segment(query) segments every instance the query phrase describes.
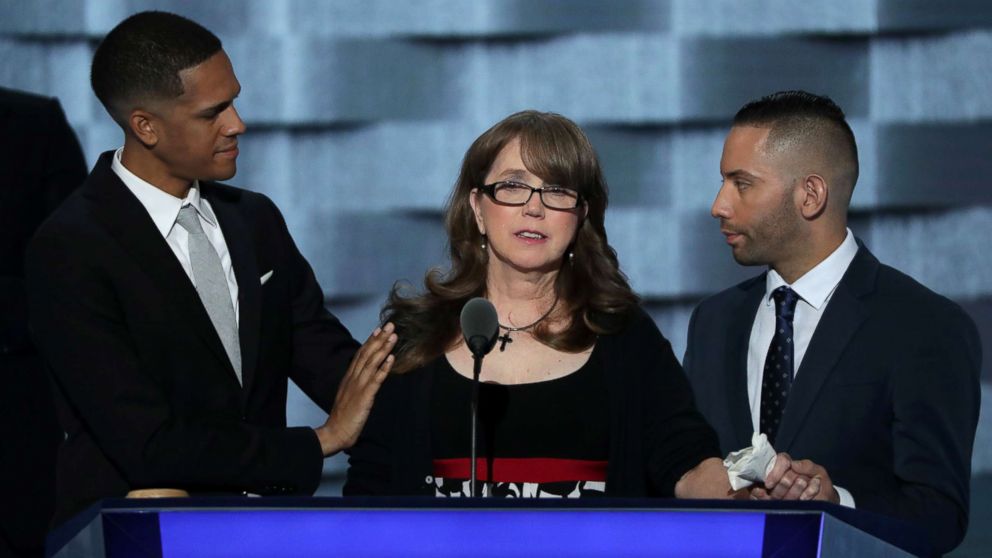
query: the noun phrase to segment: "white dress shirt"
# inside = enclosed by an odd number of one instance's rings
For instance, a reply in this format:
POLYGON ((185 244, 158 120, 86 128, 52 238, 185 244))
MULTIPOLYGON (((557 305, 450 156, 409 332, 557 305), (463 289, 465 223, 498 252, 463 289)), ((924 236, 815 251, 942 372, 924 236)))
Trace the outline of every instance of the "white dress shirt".
POLYGON ((203 230, 208 240, 218 254, 228 285, 233 305, 236 320, 239 321, 238 286, 232 265, 231 258, 220 226, 208 201, 200 197, 198 181, 193 183, 185 199, 180 199, 169 194, 135 175, 124 166, 121 160, 123 147, 116 151, 112 161, 112 169, 127 187, 139 200, 170 247, 189 278, 195 287, 195 280, 190 261, 188 243, 189 233, 181 226, 177 226, 176 221, 181 208, 189 204, 196 210, 203 230))
MULTIPOLYGON (((775 271, 770 269, 767 274, 765 295, 758 307, 750 334, 747 363, 747 385, 753 428, 755 432, 759 431, 762 376, 765 360, 776 328, 775 303, 771 293, 780 286, 789 286, 799 297, 793 318, 794 379, 798 377, 806 350, 832 295, 856 254, 858 247, 852 232, 848 229, 845 239, 839 247, 824 260, 790 285, 775 271)), ((843 505, 854 508, 854 501, 850 493, 842 488, 835 486, 843 505)))

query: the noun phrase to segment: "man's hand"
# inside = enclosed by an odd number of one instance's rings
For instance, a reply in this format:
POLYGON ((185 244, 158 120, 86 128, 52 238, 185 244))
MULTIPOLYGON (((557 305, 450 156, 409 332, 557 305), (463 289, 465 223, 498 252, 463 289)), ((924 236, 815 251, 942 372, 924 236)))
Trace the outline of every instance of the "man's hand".
POLYGON ((397 340, 393 324, 388 323, 382 328, 377 328, 362 346, 353 359, 338 389, 333 407, 327 421, 315 430, 325 457, 351 447, 355 444, 367 420, 373 404, 376 393, 387 376, 395 359, 390 353, 397 340))
POLYGON ((810 478, 810 486, 804 491, 800 497, 801 500, 817 500, 828 501, 836 504, 840 504, 840 497, 836 490, 828 473, 825 468, 809 460, 792 461, 792 470, 798 474, 810 478))
POLYGON ((756 487, 751 489, 751 498, 761 500, 821 500, 839 504, 839 497, 826 470, 822 467, 809 460, 802 460, 794 461, 787 453, 778 453, 775 463, 766 478, 764 487, 756 487))
POLYGON ((720 458, 708 458, 683 475, 674 487, 675 497, 680 498, 696 498, 719 499, 734 498, 735 494, 732 490, 726 468, 720 458))
POLYGON ((799 475, 792 470, 792 458, 786 453, 782 452, 777 454, 772 469, 766 474, 764 487, 757 486, 751 490, 752 498, 766 500, 798 499, 802 493, 808 489, 810 484, 810 479, 799 475))

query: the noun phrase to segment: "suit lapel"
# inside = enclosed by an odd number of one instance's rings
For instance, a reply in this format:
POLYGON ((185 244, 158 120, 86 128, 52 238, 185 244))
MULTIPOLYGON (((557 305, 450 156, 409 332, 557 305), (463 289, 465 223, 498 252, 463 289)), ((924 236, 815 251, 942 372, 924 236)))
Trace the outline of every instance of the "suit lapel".
POLYGON ((237 381, 230 361, 203 305, 192 283, 145 209, 111 169, 112 151, 101 156, 90 177, 84 185, 84 195, 93 203, 92 208, 94 214, 162 293, 164 298, 180 317, 184 326, 196 333, 230 373, 230 380, 237 381))
POLYGON ((750 446, 753 429, 747 385, 747 364, 750 334, 753 326, 755 314, 765 292, 765 274, 762 275, 743 285, 744 292, 737 306, 728 313, 730 324, 728 331, 726 364, 729 368, 729 379, 728 406, 738 442, 732 447, 741 448, 750 446))
POLYGON ((228 197, 218 195, 213 184, 202 184, 203 193, 210 203, 222 230, 232 261, 232 265, 238 284, 239 316, 239 332, 242 360, 242 377, 246 402, 254 379, 257 367, 260 332, 261 299, 260 277, 253 240, 252 232, 238 208, 236 202, 228 197))
POLYGON ((879 263, 862 244, 853 261, 830 299, 811 340, 796 376, 783 415, 781 427, 777 435, 776 448, 781 451, 788 451, 800 430, 825 381, 829 376, 849 343, 868 314, 860 298, 872 290, 879 263))

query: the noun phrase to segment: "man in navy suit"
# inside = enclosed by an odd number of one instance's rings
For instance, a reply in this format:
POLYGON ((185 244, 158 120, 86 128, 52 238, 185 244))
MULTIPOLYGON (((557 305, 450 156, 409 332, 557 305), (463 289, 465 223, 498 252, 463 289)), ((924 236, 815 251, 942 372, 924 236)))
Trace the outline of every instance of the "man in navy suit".
POLYGON ((684 363, 702 412, 717 430, 724 453, 750 446, 752 431, 764 432, 786 459, 752 495, 756 498, 819 499, 910 520, 928 533, 936 550, 944 553, 959 544, 967 530, 970 464, 980 402, 979 377, 981 353, 976 326, 960 307, 878 260, 847 228, 848 207, 858 175, 857 147, 842 110, 827 98, 799 91, 777 93, 746 105, 738 112, 725 142, 721 163, 722 186, 711 208, 738 264, 768 266, 767 272, 704 300, 692 314, 684 363))
POLYGON ((103 153, 84 184, 39 228, 28 249, 26 277, 32 334, 53 376, 59 417, 66 434, 57 463, 56 525, 100 498, 162 488, 198 493, 311 494, 320 482, 323 458, 355 443, 376 393, 392 362, 387 355, 396 339, 389 327, 376 331, 361 349, 341 323, 324 308, 324 297, 311 269, 298 250, 277 207, 263 195, 217 183, 235 175, 239 138, 246 128, 233 104, 241 88, 218 38, 193 21, 165 12, 144 12, 129 17, 110 32, 95 51, 91 77, 94 91, 124 133, 124 147, 103 153), (289 378, 331 415, 317 428, 286 426, 286 397, 289 378))

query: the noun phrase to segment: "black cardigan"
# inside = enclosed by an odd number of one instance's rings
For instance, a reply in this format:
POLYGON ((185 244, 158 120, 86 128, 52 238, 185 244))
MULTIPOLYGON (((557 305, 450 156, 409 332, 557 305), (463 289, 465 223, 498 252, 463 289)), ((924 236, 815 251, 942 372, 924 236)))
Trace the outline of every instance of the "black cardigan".
MULTIPOLYGON (((610 417, 610 451, 605 494, 616 497, 673 496, 675 483, 688 471, 707 458, 721 456, 716 434, 695 408, 690 387, 668 341, 664 338, 651 318, 643 310, 637 309, 619 333, 599 336, 600 346, 591 358, 599 358, 607 376, 610 417)), ((430 429, 430 401, 433 373, 427 369, 417 369, 405 374, 391 377, 382 387, 368 422, 357 444, 351 449, 344 495, 433 495, 430 429)))

